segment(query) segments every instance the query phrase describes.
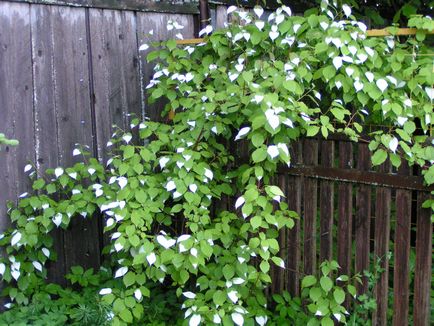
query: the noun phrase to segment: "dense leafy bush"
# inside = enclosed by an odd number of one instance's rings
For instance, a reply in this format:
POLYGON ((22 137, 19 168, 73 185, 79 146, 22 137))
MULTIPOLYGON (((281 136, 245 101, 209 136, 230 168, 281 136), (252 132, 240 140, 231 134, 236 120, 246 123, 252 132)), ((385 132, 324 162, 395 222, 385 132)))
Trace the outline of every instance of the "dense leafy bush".
MULTIPOLYGON (((192 325, 217 323, 242 325, 263 324, 274 318, 265 291, 272 281, 270 271, 272 264, 285 269, 285 261, 279 256, 278 230, 292 227, 297 214, 288 210, 282 190, 272 182, 278 166, 291 164, 290 143, 298 138, 343 133, 355 141, 370 136, 370 149, 374 152, 373 163, 379 165, 389 158, 395 167, 404 159, 423 168, 426 183, 434 182, 433 148, 426 144, 432 119, 433 80, 431 59, 423 55, 430 50, 422 44, 426 31, 434 29, 431 19, 418 17, 410 22, 421 30, 402 44, 398 38, 366 38, 366 25, 354 20, 348 5, 338 10, 324 2, 320 10, 310 10, 305 16, 292 16, 289 7, 281 7, 265 21, 261 19, 264 10, 256 6, 253 15, 229 7, 229 12, 238 15, 241 22, 209 36, 206 43, 195 47, 178 47, 175 40, 164 42, 161 50, 148 54, 149 61, 158 60, 155 74, 148 88, 151 100, 165 97, 168 101, 164 112, 175 111, 175 117, 171 123, 133 121, 131 133, 118 131, 108 146, 113 148, 109 161, 102 163, 88 156, 82 148, 72 154, 83 157, 83 162, 67 168, 60 167, 46 172, 32 171, 34 194, 22 194, 17 206, 9 210, 14 227, 3 234, 0 242, 7 254, 0 262, 0 273, 7 284, 4 293, 17 305, 32 306, 35 296, 51 293, 44 280, 47 274, 45 263, 55 258, 51 233, 56 228, 67 228, 72 218, 88 218, 96 213, 104 214, 105 230, 111 240, 106 249, 108 260, 105 266, 113 278, 104 279, 76 268, 68 278, 79 286, 96 287, 102 298, 91 307, 86 300, 81 306, 61 304, 62 313, 74 320, 100 318, 109 306, 112 325, 149 323, 151 309, 160 317, 192 325), (158 284, 170 294, 164 301, 172 303, 174 315, 159 304, 158 284), (372 132, 364 128, 370 123, 388 127, 372 132), (244 156, 232 145, 244 142, 244 156)), ((308 275, 303 282, 302 312, 312 325, 326 325, 346 318, 342 303, 348 292, 354 294, 353 284, 336 284, 330 273, 338 267, 333 263, 324 263, 320 279, 308 275)), ((281 313, 283 308, 278 305, 278 323, 290 322, 292 317, 281 313)), ((63 297, 57 289, 49 298, 63 297)), ((19 310, 26 315, 28 307, 19 310)))

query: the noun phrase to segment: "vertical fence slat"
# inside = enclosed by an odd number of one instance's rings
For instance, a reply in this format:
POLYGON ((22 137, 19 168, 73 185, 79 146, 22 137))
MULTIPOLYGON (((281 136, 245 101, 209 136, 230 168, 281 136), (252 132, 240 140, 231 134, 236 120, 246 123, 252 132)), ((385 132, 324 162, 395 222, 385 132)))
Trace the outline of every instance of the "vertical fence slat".
MULTIPOLYGON (((387 255, 389 251, 390 233, 390 220, 391 198, 391 188, 378 187, 376 192, 375 217, 375 236, 374 259, 380 258, 381 260, 380 265, 383 270, 375 287, 375 297, 377 301, 377 309, 373 316, 373 325, 387 325, 388 293, 388 284, 389 276, 388 267, 389 267, 387 255)), ((389 171, 389 163, 385 163, 380 167, 380 171, 386 173, 389 171)))
MULTIPOLYGON (((301 252, 300 248, 301 244, 300 226, 301 222, 298 218, 295 222, 294 227, 287 232, 287 246, 286 255, 287 277, 286 288, 291 295, 295 296, 299 296, 300 266, 301 252)), ((291 210, 297 212, 300 216, 301 212, 301 198, 302 178, 297 176, 288 176, 286 191, 288 207, 291 210)), ((302 157, 302 145, 300 141, 292 144, 291 152, 292 164, 299 164, 303 162, 302 157)))
MULTIPOLYGON (((320 183, 320 257, 320 262, 332 259, 333 251, 333 223, 334 201, 334 183, 331 181, 326 181, 322 180, 320 183)), ((334 159, 334 147, 335 145, 333 141, 321 141, 321 165, 324 167, 333 167, 334 159)))
MULTIPOLYGON (((58 136, 57 111, 54 94, 54 82, 53 77, 54 73, 53 24, 52 6, 39 5, 41 6, 31 6, 32 35, 33 57, 34 83, 34 100, 35 122, 36 156, 38 169, 43 171, 49 168, 56 168, 59 164, 58 136)), ((63 230, 57 229, 52 231, 53 240, 53 248, 57 255, 57 261, 50 261, 48 271, 48 279, 53 282, 60 283, 64 283, 65 265, 63 230)))
MULTIPOLYGON (((89 84, 89 63, 85 9, 81 8, 61 7, 53 6, 52 11, 53 19, 54 61, 53 61, 55 100, 57 111, 59 162, 61 166, 71 166, 76 160, 71 154, 77 143, 89 146, 90 151, 93 152, 92 116, 91 112, 89 84)), ((69 271, 70 266, 81 264, 87 267, 98 267, 100 262, 100 253, 99 242, 93 241, 99 237, 98 218, 84 218, 80 216, 73 216, 69 228, 64 234, 65 271, 69 271)))
MULTIPOLYGON (((404 326, 408 324, 409 302, 409 288, 410 256, 410 241, 411 219, 411 208, 412 192, 407 190, 398 189, 396 192, 396 220, 394 246, 394 274, 393 288, 394 294, 394 307, 393 326, 404 326)), ((410 170, 407 163, 404 161, 398 171, 398 174, 405 175, 410 175, 410 170)))
MULTIPOLYGON (((351 275, 351 260, 352 256, 351 245, 352 223, 352 184, 344 183, 340 183, 338 186, 338 191, 339 207, 338 211, 337 252, 338 262, 342 268, 341 271, 342 274, 351 275)), ((339 142, 339 168, 352 168, 353 164, 353 145, 349 142, 339 142)))
MULTIPOLYGON (((303 214, 302 218, 303 222, 303 250, 304 272, 306 274, 314 274, 316 270, 316 250, 317 232, 316 228, 317 208, 317 189, 318 181, 315 179, 304 178, 303 201, 303 214)), ((304 165, 317 165, 318 161, 318 140, 306 139, 304 142, 304 165)))
MULTIPOLYGON (((361 184, 358 187, 356 195, 355 226, 355 272, 363 275, 363 270, 369 270, 370 238, 371 203, 371 186, 361 184)), ((368 171, 371 166, 371 160, 368 145, 364 144, 358 144, 357 168, 361 171, 368 171)), ((368 290, 368 281, 366 277, 362 277, 362 284, 357 284, 359 294, 364 293, 368 290)))
POLYGON ((215 10, 216 12, 216 19, 215 24, 216 28, 223 28, 227 22, 228 21, 227 8, 226 6, 217 6, 215 10))
POLYGON ((418 193, 417 204, 417 219, 416 242, 416 262, 415 269, 414 292, 414 317, 413 324, 416 326, 422 326, 429 325, 430 313, 430 295, 432 288, 431 282, 432 280, 432 231, 431 214, 430 209, 421 208, 424 201, 430 198, 429 193, 418 193))
POLYGON ((14 138, 20 140, 20 145, 16 147, 2 146, 0 156, 0 178, 2 187, 0 193, 0 229, 5 229, 9 224, 6 214, 6 200, 16 201, 18 195, 28 190, 30 185, 27 175, 22 172, 27 160, 34 160, 33 109, 33 91, 31 51, 31 31, 29 5, 16 3, 2 2, 0 6, 0 110, 1 114, 0 125, 0 132, 4 133, 9 138, 14 138))
POLYGON ((113 124, 125 130, 129 130, 129 113, 141 118, 141 101, 138 65, 136 30, 136 22, 134 13, 109 10, 90 9, 89 13, 90 19, 90 41, 92 48, 92 58, 94 91, 96 126, 98 145, 98 157, 106 160, 106 143, 111 137, 113 124))

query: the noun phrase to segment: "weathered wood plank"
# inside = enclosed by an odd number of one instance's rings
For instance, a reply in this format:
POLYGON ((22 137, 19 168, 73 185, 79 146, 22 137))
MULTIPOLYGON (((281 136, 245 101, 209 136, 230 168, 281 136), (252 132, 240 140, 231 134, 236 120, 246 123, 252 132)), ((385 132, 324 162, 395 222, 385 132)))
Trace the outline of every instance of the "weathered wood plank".
POLYGON ((136 11, 147 12, 163 12, 172 13, 193 14, 197 14, 199 11, 198 6, 196 1, 173 1, 131 0, 9 0, 7 1, 35 4, 46 4, 58 6, 69 6, 76 7, 95 8, 136 11))
MULTIPOLYGON (((337 255, 338 263, 342 268, 340 272, 346 275, 351 275, 351 262, 352 256, 351 252, 352 236, 352 218, 353 220, 352 211, 352 185, 341 183, 338 186, 338 197, 339 201, 338 216, 337 241, 337 255)), ((339 168, 351 169, 353 166, 353 146, 351 143, 341 142, 339 144, 339 168)))
MULTIPOLYGON (((388 257, 390 237, 390 220, 391 198, 391 189, 380 187, 376 189, 375 220, 375 231, 374 254, 374 259, 381 258, 380 266, 383 270, 375 287, 375 297, 377 301, 377 309, 373 316, 373 325, 387 325, 388 285, 389 273, 388 268, 389 264, 388 257)), ((387 173, 390 169, 387 162, 380 167, 381 172, 387 173)))
MULTIPOLYGON (((33 53, 32 54, 34 78, 34 101, 35 123, 36 157, 36 165, 41 172, 49 168, 56 168, 59 164, 57 114, 54 93, 55 84, 53 78, 54 71, 53 62, 54 58, 53 37, 52 6, 31 6, 32 40, 33 53)), ((52 247, 57 254, 57 261, 48 263, 48 280, 58 283, 64 283, 63 275, 65 271, 64 260, 64 247, 63 230, 59 229, 52 232, 54 242, 52 247)))
POLYGON ((417 204, 417 219, 416 242, 416 262, 415 269, 414 292, 414 311, 413 324, 416 326, 424 326, 430 324, 430 295, 432 288, 432 231, 431 214, 430 209, 422 208, 422 203, 426 200, 430 198, 429 194, 423 193, 418 193, 417 204))
MULTIPOLYGON (((317 231, 316 225, 317 211, 317 188, 318 182, 314 179, 304 178, 303 201, 303 236, 304 234, 303 243, 303 251, 304 273, 307 274, 314 274, 316 270, 316 253, 317 231)), ((306 139, 303 144, 304 148, 303 151, 304 155, 303 158, 306 165, 316 165, 318 162, 318 140, 306 139)))
MULTIPOLYGON (((394 307, 393 326, 404 326, 408 324, 409 302, 410 251, 410 247, 411 213, 411 209, 412 192, 404 190, 396 190, 396 220, 394 246, 394 264, 396 268, 394 268, 394 290, 394 307)), ((407 163, 403 162, 401 166, 398 170, 398 174, 403 175, 410 175, 410 169, 407 163)))
POLYGON ((31 53, 31 35, 29 5, 4 2, 0 2, 0 132, 5 133, 8 138, 14 138, 20 140, 20 146, 14 147, 2 146, 0 154, 0 178, 1 182, 0 201, 0 230, 5 229, 9 224, 9 220, 6 215, 6 200, 16 201, 18 195, 29 190, 30 184, 27 175, 22 172, 26 162, 35 160, 33 130, 34 126, 33 109, 33 89, 31 53))
POLYGON ((217 6, 215 10, 216 11, 215 28, 220 29, 220 28, 224 28, 228 21, 227 8, 228 7, 222 6, 217 6))
MULTIPOLYGON (((363 277, 363 270, 369 270, 370 238, 371 203, 371 187, 363 184, 358 186, 356 194, 355 227, 355 273, 360 273, 362 276, 362 284, 357 284, 358 294, 365 293, 368 289, 368 281, 366 277, 363 277)), ((369 147, 365 144, 358 144, 357 167, 359 171, 368 171, 371 167, 371 161, 369 147)))
MULTIPOLYGON (((85 9, 81 8, 61 7, 52 7, 53 31, 53 64, 54 94, 56 106, 58 130, 59 158, 59 164, 63 166, 71 166, 77 159, 72 157, 72 152, 78 143, 89 147, 91 154, 93 150, 92 117, 90 103, 88 50, 85 9)), ((100 253, 99 242, 94 240, 99 238, 98 218, 85 219, 80 216, 76 216, 71 219, 70 228, 64 234, 65 271, 69 271, 70 266, 79 264, 87 268, 91 267, 98 268, 100 261, 100 253)))
MULTIPOLYGON (((333 229, 332 231, 333 223, 334 201, 334 183, 329 181, 321 180, 320 183, 320 253, 319 258, 321 262, 332 259, 333 250, 333 229)), ((321 165, 325 167, 333 167, 334 161, 334 147, 335 145, 333 141, 321 141, 321 165)))
MULTIPOLYGON (((298 296, 300 293, 300 280, 301 252, 300 248, 301 244, 301 232, 300 228, 301 221, 297 219, 293 228, 287 231, 287 244, 286 263, 287 269, 286 280, 286 288, 289 293, 294 296, 298 296)), ((285 193, 287 197, 288 208, 293 211, 297 212, 301 217, 302 178, 295 176, 288 176, 286 189, 285 193)), ((302 152, 302 142, 292 143, 291 150, 292 163, 303 163, 302 152)))
MULTIPOLYGON (((194 36, 194 27, 193 16, 185 15, 158 14, 150 13, 137 13, 137 22, 138 44, 148 44, 153 41, 162 41, 174 38, 176 34, 181 33, 185 39, 194 36), (169 31, 167 29, 167 24, 169 20, 176 21, 185 28, 181 30, 177 30, 173 29, 169 31)), ((142 78, 141 82, 142 88, 142 94, 144 94, 144 99, 145 107, 144 112, 145 116, 155 121, 162 121, 161 112, 164 106, 165 101, 158 101, 152 105, 147 104, 146 87, 149 83, 154 73, 154 63, 147 63, 146 58, 147 54, 154 49, 150 48, 147 50, 140 52, 140 74, 142 78)))
POLYGON ((138 61, 138 52, 136 34, 136 19, 133 12, 92 9, 89 11, 90 29, 90 43, 92 47, 92 57, 94 96, 96 126, 98 145, 98 157, 105 161, 107 157, 106 144, 113 132, 112 124, 124 130, 128 130, 132 115, 141 118, 142 105, 141 100, 138 61))

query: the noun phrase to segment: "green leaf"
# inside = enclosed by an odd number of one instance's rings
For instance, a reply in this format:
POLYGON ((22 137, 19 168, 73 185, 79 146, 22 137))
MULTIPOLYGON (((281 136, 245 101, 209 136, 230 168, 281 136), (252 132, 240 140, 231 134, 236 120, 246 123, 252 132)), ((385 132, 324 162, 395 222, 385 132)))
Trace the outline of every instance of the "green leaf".
POLYGON ((128 323, 132 323, 133 319, 133 317, 130 311, 130 310, 125 308, 125 309, 120 312, 119 315, 121 318, 123 320, 128 323))
POLYGON ((387 158, 387 153, 386 151, 382 149, 379 149, 375 151, 371 159, 374 166, 379 165, 383 163, 384 163, 387 158))
POLYGON ((262 223, 262 218, 259 216, 258 215, 254 216, 250 221, 250 225, 251 224, 253 229, 256 229, 260 227, 262 223))
POLYGON ((219 290, 215 291, 212 297, 213 299, 213 301, 216 305, 221 306, 225 303, 226 299, 226 295, 223 291, 219 290))
POLYGON ((320 280, 320 284, 323 290, 327 292, 328 292, 332 289, 333 285, 333 284, 332 280, 328 277, 326 276, 322 276, 320 280))
POLYGON ((265 160, 267 156, 267 152, 265 148, 263 147, 261 147, 257 149, 252 153, 252 158, 253 162, 257 163, 261 162, 265 160))
POLYGON ((335 300, 338 304, 342 304, 345 300, 345 292, 340 288, 335 288, 334 293, 333 291, 333 296, 335 300))
POLYGON ((303 288, 311 287, 312 285, 316 284, 317 280, 315 276, 311 275, 308 275, 303 278, 301 286, 303 288))
POLYGON ((331 318, 327 317, 323 317, 321 320, 321 326, 334 326, 334 323, 331 318))
POLYGON ((231 280, 233 277, 235 273, 234 269, 235 268, 231 265, 228 264, 224 266, 222 271, 224 276, 227 280, 231 280))

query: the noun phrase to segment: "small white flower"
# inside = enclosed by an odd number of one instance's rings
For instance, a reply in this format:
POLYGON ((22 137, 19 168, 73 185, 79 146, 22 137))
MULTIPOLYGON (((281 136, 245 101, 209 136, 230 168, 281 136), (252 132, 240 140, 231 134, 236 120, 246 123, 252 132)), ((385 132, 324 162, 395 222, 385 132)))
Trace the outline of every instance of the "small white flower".
POLYGON ((381 92, 383 92, 387 89, 388 85, 387 81, 384 79, 378 79, 376 82, 377 87, 379 88, 381 92))
POLYGON ((40 262, 34 261, 33 260, 32 264, 35 268, 36 269, 41 272, 42 272, 42 266, 40 262))
POLYGON ((20 239, 21 241, 22 236, 20 232, 18 232, 12 237, 11 241, 11 245, 14 246, 19 243, 20 239))
POLYGON ((255 6, 253 10, 254 12, 258 17, 259 18, 261 17, 264 12, 264 9, 260 6, 255 6))
POLYGON ((233 12, 237 11, 238 8, 235 6, 231 6, 227 8, 227 14, 231 14, 233 12))
POLYGON ((240 196, 236 201, 235 205, 235 209, 237 209, 242 206, 245 202, 245 201, 244 197, 240 196))
POLYGON ((247 135, 250 132, 251 128, 249 127, 244 127, 242 128, 241 128, 235 138, 235 141, 240 139, 244 137, 243 136, 247 135))
POLYGON ((211 181, 213 178, 213 172, 210 170, 206 168, 205 169, 204 174, 206 178, 210 179, 211 181))
POLYGON ((149 45, 147 44, 143 44, 139 47, 139 51, 147 51, 145 50, 149 49, 149 45))
POLYGON ((168 249, 176 244, 176 240, 172 239, 167 239, 162 235, 158 235, 156 239, 158 243, 164 247, 166 249, 168 249))
POLYGON ((346 5, 348 4, 343 4, 345 5, 342 5, 342 10, 343 10, 346 17, 349 17, 351 14, 351 10, 350 6, 346 5))
POLYGON ((119 268, 116 272, 115 274, 115 278, 118 278, 124 276, 128 271, 128 267, 122 266, 124 267, 119 268))
POLYGON ((211 25, 207 25, 206 27, 202 29, 199 33, 199 37, 201 37, 203 35, 208 35, 213 31, 213 27, 211 25))
POLYGON ((55 172, 56 179, 57 178, 59 178, 62 174, 63 176, 64 171, 63 168, 57 167, 59 168, 56 168, 54 172, 55 172))
POLYGON ((188 291, 187 292, 183 292, 183 294, 186 298, 190 299, 194 299, 196 296, 196 294, 192 292, 188 291))
POLYGON ((137 301, 140 301, 142 298, 142 293, 140 289, 137 289, 134 291, 134 295, 137 301))
POLYGON ((165 157, 161 157, 159 161, 160 168, 163 169, 170 160, 169 158, 165 157))
POLYGON ((244 323, 244 319, 242 315, 239 313, 235 312, 231 314, 231 317, 233 321, 236 325, 242 326, 244 323))
POLYGON ((398 139, 395 137, 394 137, 390 140, 389 145, 389 147, 391 151, 395 153, 398 146, 398 139))
POLYGON ((146 256, 147 262, 148 260, 149 265, 153 265, 156 261, 156 256, 154 252, 152 252, 146 256))
POLYGON ((279 156, 279 151, 277 146, 275 145, 270 145, 269 147, 268 145, 267 152, 270 156, 273 159, 278 156, 279 156))
POLYGON ((97 171, 93 168, 89 168, 88 171, 90 175, 92 175, 97 171))
POLYGON ((176 189, 176 185, 174 181, 170 180, 172 181, 169 181, 166 185, 166 189, 167 191, 171 191, 176 189))
POLYGON ((32 165, 29 164, 24 167, 24 172, 27 172, 31 170, 32 169, 32 165))
POLYGON ((130 134, 126 134, 121 138, 127 143, 129 143, 131 141, 132 137, 130 134))
POLYGON ((274 25, 271 27, 271 31, 269 32, 269 36, 272 41, 274 41, 279 35, 278 29, 276 25, 274 25))
POLYGON ((256 20, 255 25, 259 30, 262 30, 264 28, 265 24, 263 21, 257 21, 256 20))
POLYGON ((114 247, 115 247, 116 252, 118 252, 123 249, 123 245, 120 243, 115 243, 114 247))
POLYGON ((425 89, 426 93, 431 101, 433 101, 434 99, 434 88, 430 87, 425 87, 425 89))
POLYGON ((256 322, 261 326, 262 326, 266 325, 268 318, 267 316, 259 316, 255 317, 256 322))
POLYGON ((333 64, 337 70, 338 69, 342 66, 342 58, 340 57, 336 57, 334 58, 333 59, 333 64))
POLYGON ((59 227, 59 226, 62 222, 62 215, 63 214, 59 213, 55 215, 52 220, 54 224, 58 227, 59 227))
POLYGON ((192 315, 192 316, 189 321, 189 326, 196 326, 200 325, 201 320, 201 316, 196 314, 192 315))
POLYGON ((100 290, 99 293, 101 295, 105 295, 110 294, 112 293, 112 289, 110 288, 104 288, 100 290))
POLYGON ((48 258, 50 256, 50 252, 49 249, 45 248, 42 248, 42 251, 44 255, 48 258))
POLYGON ((198 188, 196 184, 190 184, 189 186, 189 190, 194 193, 196 192, 198 188))
POLYGON ((237 297, 238 292, 234 290, 233 290, 229 292, 228 291, 227 295, 232 302, 235 303, 238 301, 238 295, 237 297))
POLYGON ((3 275, 6 269, 6 267, 4 263, 0 263, 0 274, 3 275))

